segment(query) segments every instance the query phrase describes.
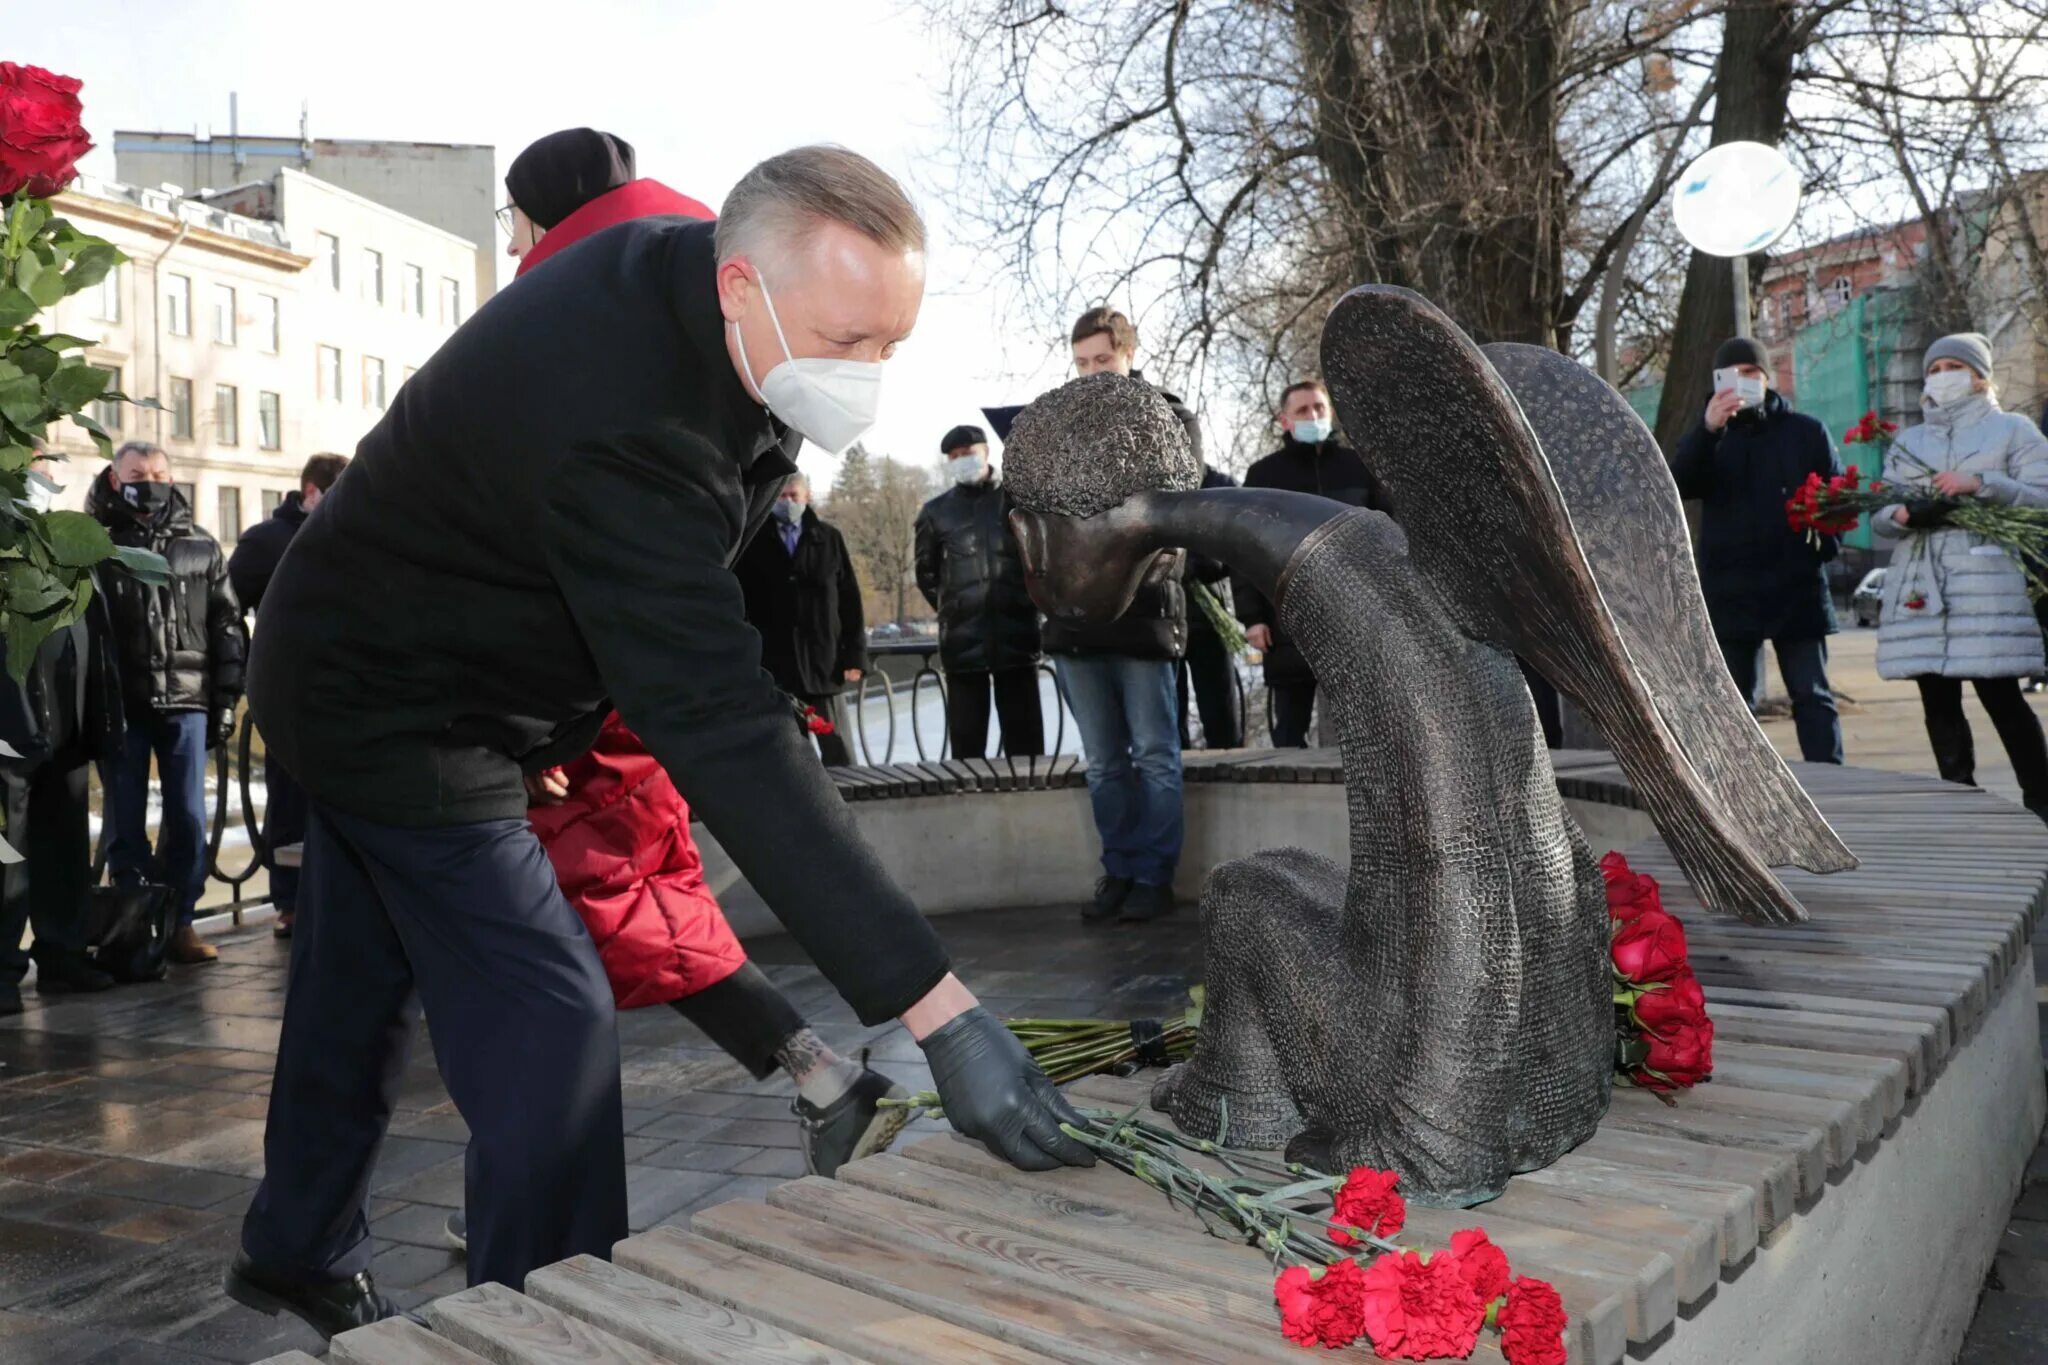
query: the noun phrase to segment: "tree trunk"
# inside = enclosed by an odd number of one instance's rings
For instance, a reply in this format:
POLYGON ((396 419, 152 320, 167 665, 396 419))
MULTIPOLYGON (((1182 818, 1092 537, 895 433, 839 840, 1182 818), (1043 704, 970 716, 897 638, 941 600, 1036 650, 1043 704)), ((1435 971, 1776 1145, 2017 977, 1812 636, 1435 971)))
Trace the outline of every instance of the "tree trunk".
MULTIPOLYGON (((1809 35, 1800 28, 1795 0, 1733 0, 1726 12, 1723 44, 1719 61, 1711 142, 1754 141, 1775 145, 1784 133, 1797 56, 1809 35)), ((1734 319, 1732 260, 1694 252, 1691 256, 1673 333, 1654 433, 1667 455, 1701 415, 1712 392, 1712 353, 1727 337, 1751 331, 1747 321, 1734 319)), ((1753 271, 1762 264, 1752 256, 1753 271)))

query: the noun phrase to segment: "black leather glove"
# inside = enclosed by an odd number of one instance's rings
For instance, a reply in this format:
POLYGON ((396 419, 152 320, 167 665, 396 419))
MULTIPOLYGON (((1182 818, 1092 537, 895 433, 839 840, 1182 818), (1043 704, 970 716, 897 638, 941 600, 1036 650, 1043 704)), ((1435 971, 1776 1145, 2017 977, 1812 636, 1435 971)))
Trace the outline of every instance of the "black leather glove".
POLYGON ((236 733, 237 725, 235 712, 231 709, 226 711, 216 712, 210 717, 210 740, 209 749, 217 749, 226 746, 236 733))
POLYGON ((1904 524, 1908 529, 1921 530, 1931 530, 1946 525, 1954 504, 1951 500, 1936 498, 1915 498, 1906 502, 1907 519, 1904 524))
POLYGON ((1060 1130, 1061 1122, 1082 1126, 1084 1121, 1039 1069, 1015 1034, 981 1007, 968 1009, 921 1040, 946 1117, 957 1131, 984 1144, 992 1153, 1025 1170, 1052 1170, 1064 1165, 1094 1165, 1093 1151, 1060 1130))

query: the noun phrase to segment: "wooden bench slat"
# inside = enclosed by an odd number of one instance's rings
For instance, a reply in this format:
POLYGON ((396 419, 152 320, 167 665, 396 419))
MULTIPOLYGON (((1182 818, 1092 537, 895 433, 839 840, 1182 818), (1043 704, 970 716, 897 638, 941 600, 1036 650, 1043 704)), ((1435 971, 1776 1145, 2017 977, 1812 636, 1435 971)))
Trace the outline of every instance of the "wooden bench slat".
POLYGON ((1713 1111, 1694 1106, 1679 1108, 1665 1105, 1645 1092, 1618 1089, 1601 1131, 1653 1134, 1715 1145, 1739 1147, 1782 1153, 1792 1157, 1798 1174, 1797 1199, 1816 1196, 1824 1190, 1829 1166, 1826 1131, 1821 1127, 1795 1122, 1762 1121, 1752 1116, 1713 1111))
POLYGON ((330 1365, 485 1365, 485 1358, 429 1331, 410 1319, 399 1316, 337 1335, 330 1342, 326 1358, 330 1365))
POLYGON ((1522 1174, 1516 1180, 1548 1184, 1624 1199, 1632 1199, 1704 1219, 1715 1228, 1714 1250, 1721 1266, 1737 1266, 1755 1250, 1759 1237, 1755 1192, 1749 1185, 1621 1165, 1571 1152, 1543 1170, 1522 1174))
POLYGON ((531 1272, 526 1280, 527 1297, 664 1356, 698 1365, 718 1365, 722 1362, 755 1362, 759 1365, 857 1365, 863 1359, 823 1345, 809 1338, 590 1256, 581 1256, 531 1272))
POLYGON ((545 1306, 499 1284, 487 1283, 429 1303, 422 1311, 434 1331, 498 1365, 563 1365, 570 1361, 595 1365, 661 1365, 662 1358, 609 1332, 545 1306))
POLYGON ((1717 1071, 1724 1062, 1757 1065, 1865 1079, 1874 1087, 1882 1120, 1887 1121, 1903 1112, 1910 1091, 1909 1068, 1903 1056, 1877 1056, 1841 1051, 1746 1041, 1727 1037, 1716 1022, 1715 1057, 1717 1071))

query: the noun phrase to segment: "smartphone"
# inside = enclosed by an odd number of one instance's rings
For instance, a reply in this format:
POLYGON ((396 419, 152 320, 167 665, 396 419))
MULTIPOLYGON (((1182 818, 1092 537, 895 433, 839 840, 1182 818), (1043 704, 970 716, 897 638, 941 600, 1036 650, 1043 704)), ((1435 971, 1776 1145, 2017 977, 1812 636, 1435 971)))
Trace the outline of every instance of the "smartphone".
POLYGON ((1716 391, 1735 391, 1739 396, 1743 407, 1757 406, 1763 401, 1764 381, 1742 375, 1736 367, 1723 367, 1713 370, 1714 387, 1716 391))

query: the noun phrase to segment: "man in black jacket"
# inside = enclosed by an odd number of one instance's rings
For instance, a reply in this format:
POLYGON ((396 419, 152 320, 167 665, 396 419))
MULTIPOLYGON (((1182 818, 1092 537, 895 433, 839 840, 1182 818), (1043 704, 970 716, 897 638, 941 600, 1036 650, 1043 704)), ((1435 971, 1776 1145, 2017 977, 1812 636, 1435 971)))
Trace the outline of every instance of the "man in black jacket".
MULTIPOLYGON (((346 456, 324 452, 310 457, 302 469, 300 491, 287 495, 267 520, 244 530, 228 561, 229 581, 244 609, 259 612, 262 598, 291 540, 348 464, 346 456)), ((303 844, 306 826, 305 793, 266 744, 264 759, 266 801, 262 832, 271 903, 276 911, 275 936, 289 938, 295 918, 301 868, 280 863, 275 856, 279 848, 303 844)))
MULTIPOLYGON (((1054 657, 1060 685, 1082 735, 1093 815, 1103 847, 1103 873, 1083 919, 1151 920, 1174 909, 1172 885, 1183 843, 1184 827, 1176 674, 1187 644, 1186 602, 1181 582, 1185 556, 1177 551, 1161 555, 1124 614, 1110 623, 1048 619, 1041 634, 1046 652, 1054 657)), ((1079 317, 1069 335, 1078 375, 1107 372, 1132 376, 1137 337, 1129 319, 1115 309, 1095 308, 1079 317)), ((1199 422, 1177 396, 1160 393, 1184 423, 1197 461, 1203 457, 1199 422)))
POLYGON ((205 771, 208 752, 230 739, 241 694, 247 638, 242 612, 229 584, 224 556, 215 538, 194 525, 191 510, 174 486, 167 455, 156 445, 137 441, 126 443, 90 487, 86 509, 104 524, 115 544, 149 549, 167 560, 170 583, 150 585, 114 564, 101 574, 121 670, 127 730, 122 749, 107 762, 107 803, 114 833, 108 849, 109 876, 116 884, 155 881, 174 887, 180 899, 177 929, 167 949, 170 961, 189 965, 212 962, 217 951, 200 938, 192 922, 206 879, 207 851, 205 771), (147 801, 152 753, 156 762, 162 798, 160 824, 154 851, 149 838, 147 801))
MULTIPOLYGON (((21 1012, 19 985, 33 959, 41 995, 100 990, 113 986, 113 978, 93 966, 86 956, 85 917, 92 861, 89 832, 88 777, 90 763, 118 752, 124 734, 119 674, 103 595, 95 591, 84 617, 44 639, 20 684, 7 672, 4 642, 0 644, 0 741, 14 756, 0 755, 0 833, 24 859, 0 867, 0 1017, 21 1012), (24 928, 33 930, 33 943, 26 952, 21 947, 24 928)), ((47 487, 31 486, 31 500, 48 510, 47 487)), ((36 461, 30 470, 47 479, 49 462, 36 461)))
MULTIPOLYGON (((1327 390, 1320 380, 1310 379, 1291 383, 1281 396, 1277 419, 1284 432, 1283 446, 1252 464, 1245 477, 1245 488, 1275 488, 1315 494, 1351 506, 1388 510, 1383 493, 1356 452, 1332 439, 1334 411, 1327 390)), ((1232 584, 1236 613, 1247 628, 1247 642, 1263 654, 1264 674, 1272 705, 1272 740, 1275 748, 1306 747, 1316 692, 1316 680, 1305 657, 1280 628, 1274 606, 1253 586, 1239 579, 1232 584)))
POLYGON ((760 895, 869 1026, 896 1016, 922 1045, 950 1123, 1020 1165, 1041 1169, 1093 1159, 1057 1126, 1074 1115, 1017 1042, 953 974, 935 934, 870 852, 767 672, 731 565, 779 496, 801 436, 836 454, 871 425, 884 361, 913 327, 922 296, 924 227, 895 181, 854 152, 813 146, 771 158, 740 178, 715 224, 664 216, 620 222, 566 248, 479 309, 405 385, 294 543, 267 592, 251 677, 255 715, 311 801, 304 882, 266 1137, 266 1174, 248 1213, 227 1290, 245 1305, 294 1312, 328 1334, 391 1311, 372 1283, 364 1197, 421 1006, 433 1021, 436 1061, 468 1128, 468 1278, 517 1285, 537 1266, 581 1253, 604 1257, 627 1230, 617 1027, 604 967, 527 822, 525 779, 581 752, 615 706, 760 895))
MULTIPOLYGON (((1201 721, 1204 749, 1234 749, 1243 745, 1243 727, 1234 657, 1217 632, 1209 614, 1194 598, 1195 588, 1188 589, 1188 633, 1177 702, 1180 740, 1184 750, 1193 744, 1189 726, 1190 696, 1201 721)), ((1227 565, 1203 555, 1190 555, 1186 576, 1211 596, 1220 610, 1229 610, 1222 595, 1230 573, 1227 565)), ((1205 463, 1202 489, 1237 487, 1237 480, 1205 463)))
POLYGON ((1004 754, 1012 756, 1040 755, 1045 751, 1039 682, 1040 622, 1026 588, 1017 548, 1006 518, 1011 505, 990 464, 987 434, 979 426, 960 425, 945 433, 940 446, 955 486, 924 504, 913 527, 917 586, 938 615, 939 653, 947 684, 948 729, 954 758, 981 758, 986 752, 991 696, 1000 722, 1004 754))
POLYGON ((815 514, 808 477, 798 472, 789 479, 772 509, 773 522, 754 537, 734 567, 744 594, 746 617, 762 638, 762 665, 779 686, 833 727, 815 735, 823 762, 829 767, 851 764, 844 687, 859 680, 867 665, 861 589, 842 534, 815 514))
POLYGON ((1738 688, 1753 709, 1761 702, 1763 645, 1772 642, 1789 694, 1803 760, 1839 764, 1844 758, 1841 724, 1827 674, 1827 638, 1837 627, 1823 566, 1838 552, 1838 537, 1819 536, 1816 541, 1790 527, 1784 506, 1811 473, 1826 479, 1842 471, 1827 430, 1811 416, 1797 413, 1771 385, 1769 354, 1756 340, 1740 336, 1724 342, 1715 354, 1716 388, 1699 424, 1681 440, 1671 464, 1681 496, 1703 501, 1697 556, 1702 589, 1718 642, 1738 688))

